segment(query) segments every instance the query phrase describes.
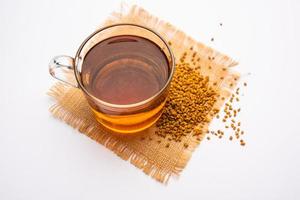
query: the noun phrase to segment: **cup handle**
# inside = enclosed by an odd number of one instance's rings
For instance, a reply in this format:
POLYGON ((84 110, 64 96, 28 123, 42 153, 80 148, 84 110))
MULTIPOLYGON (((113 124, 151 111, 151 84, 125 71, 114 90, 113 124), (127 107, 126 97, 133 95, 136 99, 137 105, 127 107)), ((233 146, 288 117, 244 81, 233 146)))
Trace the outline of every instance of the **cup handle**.
POLYGON ((78 84, 75 77, 74 70, 74 60, 72 57, 63 55, 59 55, 61 56, 57 56, 52 59, 49 64, 49 71, 50 75, 56 79, 69 85, 73 87, 74 87, 78 88, 78 84))

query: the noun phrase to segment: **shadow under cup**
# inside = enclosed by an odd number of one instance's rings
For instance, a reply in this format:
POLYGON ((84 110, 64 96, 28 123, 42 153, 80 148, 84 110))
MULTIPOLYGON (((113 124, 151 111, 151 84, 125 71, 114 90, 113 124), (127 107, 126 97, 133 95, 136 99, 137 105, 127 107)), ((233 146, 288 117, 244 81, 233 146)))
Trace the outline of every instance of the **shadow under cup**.
POLYGON ((160 117, 167 98, 168 91, 175 68, 174 57, 166 41, 157 33, 145 27, 133 24, 117 24, 103 28, 97 31, 88 37, 82 44, 77 52, 75 59, 67 56, 59 56, 54 58, 50 64, 50 74, 58 79, 82 90, 98 122, 108 129, 118 133, 132 133, 141 131, 153 125, 160 117))

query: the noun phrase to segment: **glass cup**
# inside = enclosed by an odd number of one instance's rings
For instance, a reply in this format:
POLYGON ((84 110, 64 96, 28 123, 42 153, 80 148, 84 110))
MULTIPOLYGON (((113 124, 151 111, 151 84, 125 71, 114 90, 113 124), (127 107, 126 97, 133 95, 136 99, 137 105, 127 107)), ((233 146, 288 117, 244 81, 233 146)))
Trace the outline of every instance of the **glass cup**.
POLYGON ((110 130, 119 133, 132 133, 141 131, 153 125, 160 117, 167 98, 168 91, 175 69, 175 60, 172 52, 166 41, 156 32, 148 28, 139 25, 125 23, 127 24, 116 24, 102 28, 89 36, 80 46, 74 58, 62 55, 53 58, 49 65, 49 73, 55 78, 74 87, 81 89, 85 96, 91 109, 93 112, 97 121, 110 130), (166 56, 168 64, 168 76, 167 80, 162 88, 152 96, 139 102, 131 104, 113 104, 100 99, 94 96, 84 87, 83 80, 81 75, 83 62, 88 52, 98 43, 109 38, 122 35, 137 36, 150 40, 158 46, 166 56))

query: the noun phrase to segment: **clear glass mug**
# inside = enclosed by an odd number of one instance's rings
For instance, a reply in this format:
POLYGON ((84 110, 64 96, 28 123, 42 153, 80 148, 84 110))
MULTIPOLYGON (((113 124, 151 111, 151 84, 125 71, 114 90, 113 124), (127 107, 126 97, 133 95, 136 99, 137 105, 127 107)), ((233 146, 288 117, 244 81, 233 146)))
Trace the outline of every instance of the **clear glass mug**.
POLYGON ((110 130, 119 133, 132 133, 141 131, 153 125, 158 120, 162 113, 163 108, 166 102, 169 87, 175 70, 175 60, 172 52, 167 42, 156 32, 148 28, 134 24, 115 24, 98 30, 89 36, 80 46, 74 58, 65 55, 54 57, 49 64, 49 73, 55 78, 74 87, 81 89, 85 96, 91 109, 93 112, 97 121, 110 130), (122 36, 127 35, 136 36, 148 39, 161 48, 167 59, 168 65, 168 78, 164 85, 159 91, 149 98, 139 102, 131 104, 113 104, 102 100, 92 95, 84 86, 81 75, 83 62, 90 49, 100 42, 106 39, 117 36, 122 36))

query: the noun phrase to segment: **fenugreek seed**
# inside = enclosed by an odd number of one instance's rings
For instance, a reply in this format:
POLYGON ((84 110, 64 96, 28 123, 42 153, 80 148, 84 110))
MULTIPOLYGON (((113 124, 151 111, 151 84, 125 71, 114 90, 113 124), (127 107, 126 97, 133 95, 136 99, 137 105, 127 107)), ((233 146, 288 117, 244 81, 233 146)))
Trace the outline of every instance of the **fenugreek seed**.
POLYGON ((172 44, 170 40, 168 43, 168 45, 170 45, 171 47, 172 44))
POLYGON ((242 146, 245 146, 245 143, 241 138, 240 143, 242 146))

